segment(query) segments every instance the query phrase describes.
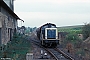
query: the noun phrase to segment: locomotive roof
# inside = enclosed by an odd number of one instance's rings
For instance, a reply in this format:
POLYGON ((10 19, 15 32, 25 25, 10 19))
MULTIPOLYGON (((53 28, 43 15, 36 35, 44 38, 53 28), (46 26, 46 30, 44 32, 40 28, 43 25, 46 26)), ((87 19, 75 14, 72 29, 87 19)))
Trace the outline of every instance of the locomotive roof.
POLYGON ((51 24, 51 25, 56 26, 56 25, 52 23, 48 23, 41 26, 41 27, 51 24))

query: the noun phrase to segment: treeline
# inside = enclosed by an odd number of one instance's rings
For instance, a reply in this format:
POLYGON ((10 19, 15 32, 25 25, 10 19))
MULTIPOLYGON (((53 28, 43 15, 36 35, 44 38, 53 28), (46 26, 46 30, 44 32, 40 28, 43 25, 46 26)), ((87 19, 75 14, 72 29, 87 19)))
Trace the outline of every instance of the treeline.
POLYGON ((21 34, 28 34, 32 32, 38 28, 36 27, 31 28, 33 27, 28 27, 22 26, 17 28, 17 32, 21 34))
POLYGON ((28 27, 24 27, 26 28, 26 32, 32 32, 36 29, 38 28, 36 27, 32 27, 34 28, 28 27))

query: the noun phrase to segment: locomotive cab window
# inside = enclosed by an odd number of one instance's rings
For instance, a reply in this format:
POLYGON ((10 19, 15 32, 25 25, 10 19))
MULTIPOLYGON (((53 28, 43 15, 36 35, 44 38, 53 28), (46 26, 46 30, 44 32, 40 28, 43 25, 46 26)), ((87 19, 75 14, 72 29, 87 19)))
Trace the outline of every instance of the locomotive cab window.
POLYGON ((45 32, 46 39, 56 39, 57 33, 57 29, 55 28, 47 28, 46 27, 45 32))
POLYGON ((50 38, 55 39, 56 37, 56 30, 50 29, 48 29, 47 32, 47 39, 52 39, 50 38))

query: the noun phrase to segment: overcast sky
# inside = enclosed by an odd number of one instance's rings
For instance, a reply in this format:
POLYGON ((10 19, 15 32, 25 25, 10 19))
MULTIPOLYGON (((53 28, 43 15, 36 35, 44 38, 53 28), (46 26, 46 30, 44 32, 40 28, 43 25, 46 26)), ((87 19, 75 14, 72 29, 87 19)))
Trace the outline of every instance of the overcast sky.
MULTIPOLYGON (((32 27, 36 27, 34 26, 38 27, 48 22, 50 22, 56 24, 58 27, 63 26, 79 25, 81 25, 87 22, 88 24, 90 21, 90 0, 15 0, 14 3, 14 9, 16 10, 14 10, 17 15, 26 22, 22 23, 22 25, 32 27)), ((19 26, 21 26, 21 22, 19 20, 19 26)))

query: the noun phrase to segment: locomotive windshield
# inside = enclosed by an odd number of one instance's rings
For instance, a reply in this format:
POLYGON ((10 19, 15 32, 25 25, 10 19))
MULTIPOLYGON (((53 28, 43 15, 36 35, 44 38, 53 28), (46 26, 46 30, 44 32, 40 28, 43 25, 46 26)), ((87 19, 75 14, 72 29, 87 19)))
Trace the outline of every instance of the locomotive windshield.
POLYGON ((48 29, 47 32, 47 39, 55 39, 56 37, 56 30, 54 30, 48 29))

